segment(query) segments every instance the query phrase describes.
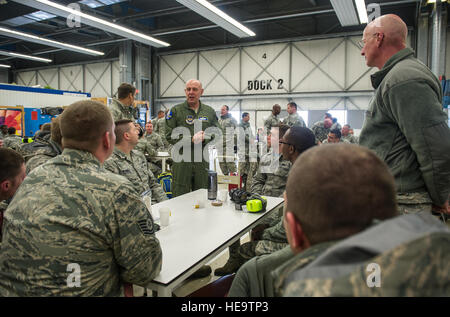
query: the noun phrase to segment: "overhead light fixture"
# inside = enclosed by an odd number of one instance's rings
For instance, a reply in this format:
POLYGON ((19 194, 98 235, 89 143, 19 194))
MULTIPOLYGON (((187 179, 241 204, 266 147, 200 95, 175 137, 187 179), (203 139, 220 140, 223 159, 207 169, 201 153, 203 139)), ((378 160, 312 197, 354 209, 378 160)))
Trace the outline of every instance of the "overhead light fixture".
MULTIPOLYGON (((429 4, 436 3, 436 0, 427 0, 427 4, 429 4)), ((447 0, 441 0, 441 2, 447 2, 447 0)))
POLYGON ((256 34, 249 29, 238 22, 222 11, 205 0, 175 0, 178 2, 189 8, 195 12, 233 34, 240 38, 245 37, 255 36, 256 34))
POLYGON ((354 5, 353 0, 330 0, 331 3, 342 26, 346 26, 359 25, 359 22, 354 5))
POLYGON ((5 68, 11 68, 11 66, 10 65, 0 64, 0 67, 5 68))
POLYGON ((34 35, 22 32, 17 31, 2 27, 0 27, 0 33, 7 36, 17 38, 23 40, 32 42, 51 46, 87 54, 96 56, 105 54, 102 52, 93 50, 70 44, 56 41, 34 35))
POLYGON ((46 0, 12 0, 12 1, 54 14, 65 18, 69 17, 80 17, 81 23, 130 39, 155 47, 167 47, 171 44, 156 39, 147 35, 132 30, 108 21, 98 18, 59 4, 46 0))
POLYGON ((48 62, 46 63, 52 62, 52 60, 38 57, 33 56, 29 55, 22 54, 6 51, 0 50, 0 55, 2 55, 19 58, 32 60, 42 62, 48 62))
POLYGON ((359 18, 360 24, 367 24, 368 22, 368 18, 366 5, 364 0, 355 0, 356 5, 359 18))

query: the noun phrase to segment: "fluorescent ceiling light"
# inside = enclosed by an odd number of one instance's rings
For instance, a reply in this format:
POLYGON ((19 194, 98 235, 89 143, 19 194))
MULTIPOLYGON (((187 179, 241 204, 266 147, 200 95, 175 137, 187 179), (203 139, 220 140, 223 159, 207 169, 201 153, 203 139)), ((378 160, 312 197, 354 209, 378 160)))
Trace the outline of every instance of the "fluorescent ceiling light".
POLYGON ((175 0, 178 2, 189 8, 202 16, 240 38, 244 37, 255 36, 255 33, 238 22, 216 7, 212 5, 206 0, 175 0))
POLYGON ((6 51, 0 50, 0 55, 2 55, 19 58, 26 59, 43 62, 52 62, 52 60, 38 57, 22 54, 6 51))
POLYGON ((82 1, 78 1, 78 2, 86 5, 92 8, 102 7, 103 6, 110 5, 126 1, 127 0, 80 0, 82 1))
POLYGON ((11 66, 10 65, 0 64, 0 67, 6 68, 10 68, 11 66))
MULTIPOLYGON (((427 0, 427 4, 429 4, 436 3, 436 0, 427 0)), ((441 0, 441 2, 447 2, 447 0, 441 0)))
POLYGON ((156 47, 165 47, 170 46, 170 44, 156 39, 147 35, 132 30, 116 24, 84 13, 62 5, 46 0, 12 0, 15 2, 25 5, 57 15, 66 18, 69 16, 79 16, 81 19, 81 23, 115 34, 149 45, 156 47))
POLYGON ((355 0, 356 5, 359 18, 360 24, 367 24, 368 22, 367 7, 366 9, 365 1, 363 0, 355 0))
POLYGON ((23 40, 51 46, 69 50, 96 56, 101 55, 105 54, 102 52, 84 48, 79 46, 74 45, 56 41, 34 35, 13 30, 6 28, 0 27, 0 33, 7 36, 17 38, 23 40))
POLYGON ((353 4, 353 0, 330 0, 331 3, 342 26, 344 26, 359 25, 359 21, 353 4))
POLYGON ((94 0, 81 0, 83 1, 79 1, 79 3, 89 6, 91 8, 95 8, 99 7, 104 6, 104 4, 94 0))
POLYGON ((38 22, 41 21, 42 21, 56 17, 56 16, 43 11, 37 11, 30 14, 24 15, 24 17, 29 18, 38 22))

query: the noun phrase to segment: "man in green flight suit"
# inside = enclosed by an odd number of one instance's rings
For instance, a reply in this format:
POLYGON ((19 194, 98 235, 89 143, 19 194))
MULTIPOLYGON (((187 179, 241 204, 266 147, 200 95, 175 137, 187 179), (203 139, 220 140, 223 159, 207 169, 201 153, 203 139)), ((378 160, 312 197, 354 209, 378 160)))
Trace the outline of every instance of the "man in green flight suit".
POLYGON ((204 91, 201 82, 195 79, 191 79, 186 84, 185 92, 187 99, 185 102, 174 106, 169 112, 166 117, 166 137, 169 143, 176 145, 172 150, 173 168, 173 193, 175 197, 202 188, 207 188, 207 184, 209 164, 209 159, 204 157, 203 151, 211 140, 211 136, 206 129, 211 127, 215 127, 220 131, 217 115, 213 108, 202 103, 200 99, 204 91), (174 128, 184 127, 185 132, 174 128))
MULTIPOLYGON (((200 100, 203 90, 201 82, 195 79, 191 79, 186 84, 185 92, 187 99, 185 102, 174 106, 168 113, 166 117, 166 137, 167 141, 175 146, 171 149, 171 154, 173 161, 172 169, 173 177, 173 193, 174 197, 202 188, 207 188, 209 163, 207 152, 203 155, 205 149, 212 138, 210 133, 222 136, 216 113, 210 106, 203 104, 200 100), (209 129, 213 127, 217 128, 217 132, 213 132, 209 129)), ((210 275, 212 267, 205 265, 192 275, 195 277, 200 278, 210 275)))

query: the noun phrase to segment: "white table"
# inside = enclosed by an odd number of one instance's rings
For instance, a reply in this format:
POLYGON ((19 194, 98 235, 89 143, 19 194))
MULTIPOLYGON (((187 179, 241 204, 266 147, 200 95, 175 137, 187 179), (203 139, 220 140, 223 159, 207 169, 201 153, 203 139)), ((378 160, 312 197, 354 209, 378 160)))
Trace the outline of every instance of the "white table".
POLYGON ((275 209, 283 203, 283 198, 267 197, 268 201, 266 212, 256 213, 246 213, 235 209, 234 203, 230 202, 229 197, 226 203, 218 208, 211 205, 207 198, 207 189, 201 189, 151 206, 153 211, 157 213, 158 208, 165 206, 171 209, 170 225, 155 233, 161 244, 163 257, 162 264, 162 269, 159 275, 146 287, 157 292, 159 296, 171 296, 173 291, 186 279, 200 268, 211 260, 268 216, 275 209), (194 199, 200 195, 206 199, 205 208, 194 209, 194 199))
POLYGON ((170 158, 171 157, 169 152, 157 152, 157 154, 156 158, 162 160, 162 172, 163 174, 166 170, 166 159, 170 158))

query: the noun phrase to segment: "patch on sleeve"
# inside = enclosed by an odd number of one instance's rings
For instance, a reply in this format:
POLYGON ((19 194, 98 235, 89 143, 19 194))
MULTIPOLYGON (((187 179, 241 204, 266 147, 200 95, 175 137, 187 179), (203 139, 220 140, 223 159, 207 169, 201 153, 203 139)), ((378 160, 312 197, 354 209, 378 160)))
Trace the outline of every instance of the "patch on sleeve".
POLYGON ((171 110, 167 113, 166 118, 166 120, 170 120, 172 117, 172 110, 171 110))
POLYGON ((154 225, 153 221, 149 216, 147 219, 138 221, 138 224, 140 229, 144 235, 145 236, 153 235, 154 233, 154 225))

